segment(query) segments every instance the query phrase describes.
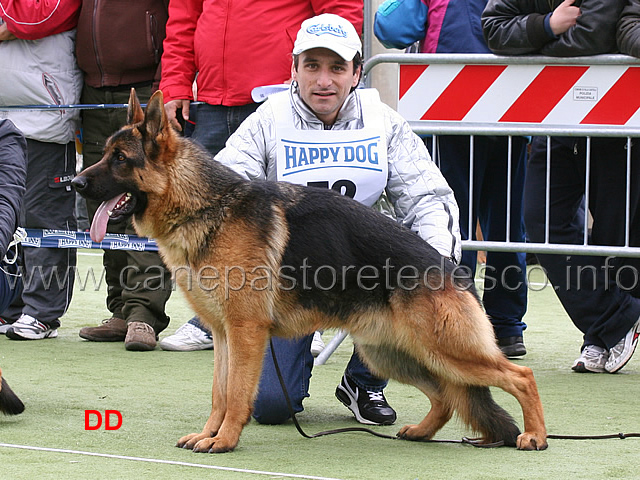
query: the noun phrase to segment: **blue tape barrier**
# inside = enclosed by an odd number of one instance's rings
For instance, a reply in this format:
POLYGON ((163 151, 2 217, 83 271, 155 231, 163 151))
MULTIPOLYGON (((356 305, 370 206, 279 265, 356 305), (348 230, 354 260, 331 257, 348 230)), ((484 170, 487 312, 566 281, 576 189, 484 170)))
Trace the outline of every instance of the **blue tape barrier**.
POLYGON ((116 250, 128 250, 157 252, 158 248, 156 242, 152 239, 125 234, 119 234, 107 233, 102 242, 96 242, 92 241, 88 232, 81 232, 61 230, 39 229, 25 229, 27 233, 27 238, 21 243, 25 247, 50 248, 76 248, 93 249, 116 250))

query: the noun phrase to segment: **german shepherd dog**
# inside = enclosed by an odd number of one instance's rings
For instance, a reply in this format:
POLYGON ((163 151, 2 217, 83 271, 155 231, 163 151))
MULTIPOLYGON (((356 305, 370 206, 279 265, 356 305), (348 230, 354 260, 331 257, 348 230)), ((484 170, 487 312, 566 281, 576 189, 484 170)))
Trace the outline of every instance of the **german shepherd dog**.
POLYGON ((93 223, 94 240, 101 241, 108 221, 132 216, 137 234, 155 239, 163 258, 196 314, 212 329, 214 340, 214 369, 211 413, 202 431, 179 438, 177 446, 200 452, 226 452, 235 449, 244 426, 250 419, 269 336, 297 337, 328 328, 347 329, 366 364, 378 375, 416 386, 430 399, 431 410, 419 424, 403 426, 397 436, 410 440, 429 440, 455 413, 486 442, 499 442, 525 450, 547 448, 543 410, 531 369, 508 362, 497 346, 493 330, 470 281, 457 278, 455 266, 414 233, 373 210, 328 189, 300 186, 281 182, 249 181, 214 160, 201 148, 172 129, 164 110, 162 91, 154 93, 144 113, 133 89, 128 106, 128 124, 108 138, 101 161, 80 173, 72 182, 78 192, 87 198, 104 202, 93 223), (497 386, 515 396, 522 407, 525 432, 521 434, 512 417, 494 402, 488 386, 497 386))
POLYGON ((2 376, 2 371, 0 368, 0 412, 9 415, 16 415, 22 413, 24 410, 24 404, 12 390, 6 381, 2 376))

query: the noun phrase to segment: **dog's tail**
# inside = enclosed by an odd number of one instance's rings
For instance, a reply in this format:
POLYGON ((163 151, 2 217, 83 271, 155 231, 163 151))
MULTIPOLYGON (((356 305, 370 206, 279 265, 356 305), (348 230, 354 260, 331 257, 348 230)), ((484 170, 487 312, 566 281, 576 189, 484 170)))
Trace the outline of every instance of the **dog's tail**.
POLYGON ((22 413, 24 410, 24 404, 12 390, 4 378, 1 378, 0 389, 0 412, 9 415, 16 415, 22 413))
POLYGON ((521 433, 512 416, 495 402, 488 387, 473 386, 447 385, 447 399, 454 407, 460 418, 476 432, 482 435, 483 441, 487 443, 503 442, 505 446, 515 447, 517 438, 521 433))

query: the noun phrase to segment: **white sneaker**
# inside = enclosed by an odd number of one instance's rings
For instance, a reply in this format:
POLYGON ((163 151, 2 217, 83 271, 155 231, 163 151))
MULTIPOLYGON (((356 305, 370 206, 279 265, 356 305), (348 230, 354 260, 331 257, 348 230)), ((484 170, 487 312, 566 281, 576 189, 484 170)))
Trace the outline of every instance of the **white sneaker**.
POLYGON ((164 338, 159 343, 161 349, 168 351, 191 351, 213 349, 213 340, 210 333, 192 324, 187 322, 176 330, 174 334, 164 338))
POLYGON ((313 339, 311 345, 310 350, 313 356, 313 357, 317 357, 325 348, 325 344, 322 338, 322 332, 316 331, 313 336, 313 339))
POLYGON ((58 335, 57 329, 53 329, 47 325, 28 315, 22 314, 20 318, 10 326, 10 327, 6 332, 7 337, 14 340, 33 340, 49 338, 56 338, 58 335))
POLYGON ((572 370, 581 373, 605 373, 605 365, 609 357, 608 351, 604 348, 594 345, 586 345, 584 348, 579 358, 573 363, 572 370))
POLYGON ((632 328, 609 352, 609 356, 605 366, 606 371, 610 373, 615 373, 625 366, 626 364, 631 358, 636 348, 640 334, 640 318, 632 328))

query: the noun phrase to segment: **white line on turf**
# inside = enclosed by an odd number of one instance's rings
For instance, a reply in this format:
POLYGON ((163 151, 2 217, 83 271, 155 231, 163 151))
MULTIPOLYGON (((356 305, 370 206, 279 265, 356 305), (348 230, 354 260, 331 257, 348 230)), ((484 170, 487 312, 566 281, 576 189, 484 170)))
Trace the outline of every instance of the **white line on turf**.
POLYGON ((142 462, 163 464, 192 467, 252 474, 261 475, 268 475, 277 478, 281 477, 286 478, 295 478, 315 480, 341 480, 335 478, 273 472, 237 468, 200 464, 196 464, 184 462, 157 459, 116 455, 82 451, 31 446, 0 443, 1 447, 49 452, 91 456, 107 458, 142 462))

